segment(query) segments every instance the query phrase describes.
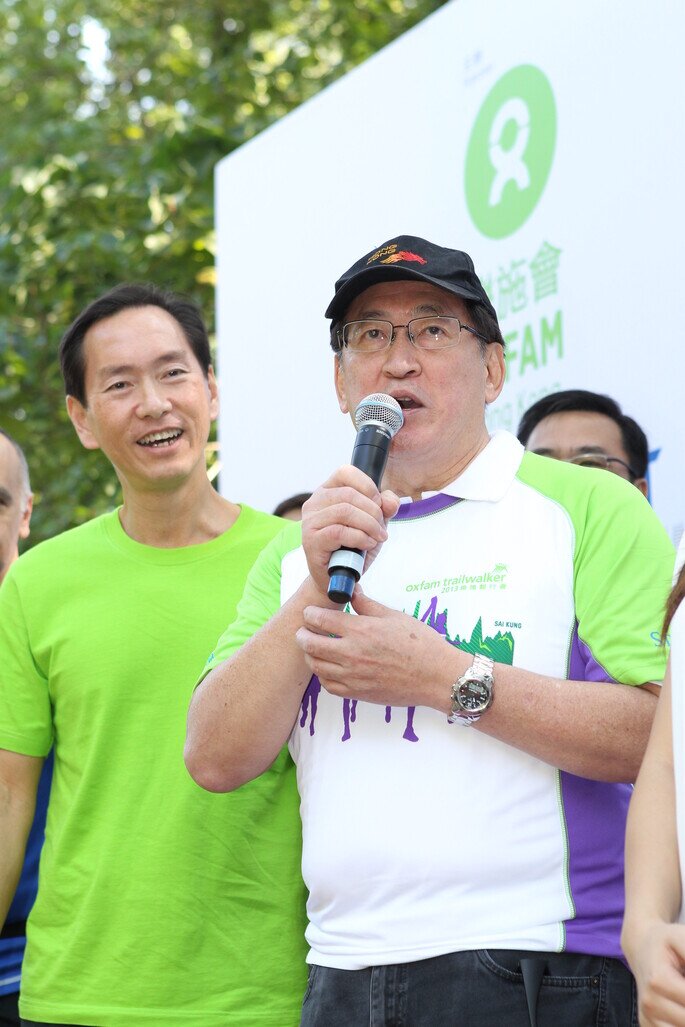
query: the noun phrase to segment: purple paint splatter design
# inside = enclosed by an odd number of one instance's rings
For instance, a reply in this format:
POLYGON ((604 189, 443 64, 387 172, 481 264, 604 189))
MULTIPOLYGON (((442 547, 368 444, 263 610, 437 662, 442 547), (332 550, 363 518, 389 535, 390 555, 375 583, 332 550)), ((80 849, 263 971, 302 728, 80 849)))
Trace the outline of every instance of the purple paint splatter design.
POLYGON ((414 730, 413 723, 416 706, 411 706, 407 708, 407 721, 405 730, 403 734, 404 739, 411 742, 418 742, 419 739, 414 730))
POLYGON ((341 740, 346 741, 351 737, 350 724, 355 722, 356 718, 357 700, 355 699, 351 700, 347 698, 344 698, 343 703, 343 718, 344 728, 341 740))
MULTIPOLYGON (((469 638, 462 638, 457 634, 451 637, 447 625, 447 609, 438 612, 438 595, 431 598, 424 613, 420 616, 420 600, 416 603, 413 613, 413 617, 428 625, 445 637, 450 644, 467 653, 481 653, 489 656, 496 662, 512 665, 513 661, 514 639, 510 632, 501 633, 483 638, 482 629, 482 620, 479 618, 469 638)), ((313 675, 304 694, 301 705, 300 727, 304 728, 309 716, 309 735, 314 736, 319 694, 322 687, 317 677, 313 675)), ((343 730, 340 741, 347 742, 352 736, 351 725, 356 722, 358 700, 345 698, 342 703, 343 730)), ((414 728, 415 706, 409 706, 406 711, 406 723, 402 738, 410 742, 418 742, 419 738, 414 728)), ((385 706, 385 722, 389 724, 392 719, 392 706, 385 706)))
POLYGON ((315 732, 315 722, 318 705, 318 699, 321 687, 318 677, 312 676, 303 697, 301 705, 302 712, 300 720, 300 727, 303 728, 306 723, 308 712, 310 716, 309 734, 313 736, 315 732))

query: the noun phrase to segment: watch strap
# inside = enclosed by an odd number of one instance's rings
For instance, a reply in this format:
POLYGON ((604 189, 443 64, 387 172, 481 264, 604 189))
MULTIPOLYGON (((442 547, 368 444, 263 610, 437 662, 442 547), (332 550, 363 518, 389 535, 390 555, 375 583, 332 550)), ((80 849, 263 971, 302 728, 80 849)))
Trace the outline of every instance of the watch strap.
POLYGON ((494 683, 493 673, 494 669, 494 661, 478 652, 474 657, 470 667, 452 686, 452 707, 448 719, 449 723, 464 726, 470 726, 478 721, 486 710, 470 714, 463 709, 458 700, 458 692, 461 685, 468 680, 474 680, 483 682, 487 681, 491 691, 491 697, 488 709, 492 701, 492 690, 494 683))

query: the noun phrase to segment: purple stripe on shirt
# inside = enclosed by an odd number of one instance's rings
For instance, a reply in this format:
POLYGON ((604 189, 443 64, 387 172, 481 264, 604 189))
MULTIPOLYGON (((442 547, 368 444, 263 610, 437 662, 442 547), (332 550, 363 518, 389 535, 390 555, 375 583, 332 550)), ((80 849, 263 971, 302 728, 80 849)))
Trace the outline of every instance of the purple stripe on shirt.
MULTIPOLYGON (((631 790, 629 785, 589 780, 561 771, 561 789, 568 836, 568 870, 569 884, 576 912, 575 918, 566 922, 566 950, 622 958, 619 940, 624 903, 624 842, 627 811, 631 790)), ((587 645, 579 638, 577 623, 573 637, 569 665, 569 679, 615 682, 598 662, 587 645)))
POLYGON ((419 517, 426 516, 440 511, 461 502, 459 498, 445 494, 440 493, 426 499, 408 503, 402 503, 394 517, 393 520, 413 519, 419 517))
POLYGON ((578 623, 576 622, 573 635, 569 665, 569 672, 568 676, 570 680, 615 682, 615 680, 595 658, 589 646, 578 637, 578 623))
POLYGON ((622 956, 619 940, 624 904, 624 878, 623 873, 625 825, 631 789, 629 785, 587 780, 561 771, 562 798, 567 825, 569 857, 569 882, 577 917, 566 922, 566 951, 612 956, 618 958, 622 956))

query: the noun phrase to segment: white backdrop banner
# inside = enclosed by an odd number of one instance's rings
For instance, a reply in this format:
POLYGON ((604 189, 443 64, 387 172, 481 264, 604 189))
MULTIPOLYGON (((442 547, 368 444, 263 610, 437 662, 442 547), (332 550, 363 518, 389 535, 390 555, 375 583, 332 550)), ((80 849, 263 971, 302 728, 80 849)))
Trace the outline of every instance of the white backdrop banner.
POLYGON ((685 35, 685 4, 680 0, 612 0, 541 4, 536 0, 454 0, 369 61, 224 160, 217 166, 218 326, 221 417, 222 489, 231 497, 268 510, 288 494, 314 488, 350 456, 354 428, 337 409, 325 311, 337 276, 367 251, 395 235, 412 234, 469 252, 498 312, 507 345, 508 380, 501 398, 489 412, 489 426, 515 430, 522 413, 538 397, 561 388, 585 388, 610 394, 644 427, 650 441, 652 502, 674 538, 680 534, 685 516, 685 441, 680 413, 685 377, 683 330, 674 313, 683 265, 682 171, 685 161, 682 109, 685 74, 679 51, 685 35))

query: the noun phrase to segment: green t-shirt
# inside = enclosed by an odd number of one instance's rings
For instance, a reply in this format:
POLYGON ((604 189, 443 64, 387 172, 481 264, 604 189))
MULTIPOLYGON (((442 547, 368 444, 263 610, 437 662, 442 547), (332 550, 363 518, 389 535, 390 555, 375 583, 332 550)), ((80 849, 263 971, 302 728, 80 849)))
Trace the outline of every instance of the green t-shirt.
POLYGON ((0 748, 43 757, 55 743, 55 767, 36 903, 29 919, 21 998, 22 1017, 39 1021, 135 1027, 139 1025, 281 1027, 297 1024, 305 979, 305 895, 300 873, 301 836, 294 768, 285 749, 268 772, 230 795, 207 794, 190 779, 182 760, 187 706, 206 654, 233 616, 247 573, 260 549, 284 527, 282 521, 244 507, 233 528, 208 543, 175 550, 142 546, 123 533, 116 511, 36 547, 15 563, 0 592, 0 748))

